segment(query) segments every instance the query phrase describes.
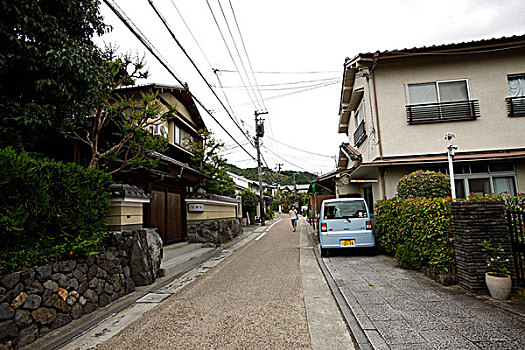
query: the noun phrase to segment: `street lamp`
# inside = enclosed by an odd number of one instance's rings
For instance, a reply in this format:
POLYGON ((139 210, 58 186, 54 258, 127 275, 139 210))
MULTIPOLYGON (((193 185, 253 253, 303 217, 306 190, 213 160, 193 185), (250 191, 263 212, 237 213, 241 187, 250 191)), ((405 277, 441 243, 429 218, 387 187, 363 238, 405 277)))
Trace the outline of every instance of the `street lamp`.
POLYGON ((445 136, 445 138, 447 142, 447 151, 448 157, 449 173, 451 186, 451 190, 452 198, 456 200, 455 180, 454 176, 453 161, 453 157, 455 156, 455 152, 458 148, 458 146, 452 144, 451 140, 456 137, 456 134, 448 132, 445 136))

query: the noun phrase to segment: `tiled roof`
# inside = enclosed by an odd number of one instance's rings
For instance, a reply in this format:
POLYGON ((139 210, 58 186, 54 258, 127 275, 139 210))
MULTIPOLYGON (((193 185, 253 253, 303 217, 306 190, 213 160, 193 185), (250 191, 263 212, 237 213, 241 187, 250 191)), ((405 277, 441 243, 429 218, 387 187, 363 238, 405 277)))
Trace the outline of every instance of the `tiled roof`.
MULTIPOLYGON (((434 53, 460 50, 461 51, 472 48, 492 46, 498 47, 499 46, 511 48, 516 44, 518 47, 525 45, 525 34, 496 38, 476 40, 465 42, 444 44, 427 46, 381 51, 375 52, 361 53, 360 56, 373 56, 378 53, 380 56, 412 54, 423 53, 434 53)), ((483 50, 479 51, 483 53, 483 50)))

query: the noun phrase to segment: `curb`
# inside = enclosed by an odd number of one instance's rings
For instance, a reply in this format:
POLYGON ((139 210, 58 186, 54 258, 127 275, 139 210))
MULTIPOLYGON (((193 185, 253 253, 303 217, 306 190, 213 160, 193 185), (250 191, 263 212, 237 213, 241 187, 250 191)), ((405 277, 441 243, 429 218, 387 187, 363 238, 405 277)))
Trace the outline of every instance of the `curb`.
POLYGON ((314 249, 313 249, 316 259, 321 270, 333 295, 345 321, 354 339, 357 348, 363 350, 369 350, 376 349, 371 341, 360 325, 358 321, 340 290, 338 285, 325 264, 319 253, 317 240, 316 242, 312 235, 311 227, 306 221, 306 226, 308 231, 308 235, 314 249))

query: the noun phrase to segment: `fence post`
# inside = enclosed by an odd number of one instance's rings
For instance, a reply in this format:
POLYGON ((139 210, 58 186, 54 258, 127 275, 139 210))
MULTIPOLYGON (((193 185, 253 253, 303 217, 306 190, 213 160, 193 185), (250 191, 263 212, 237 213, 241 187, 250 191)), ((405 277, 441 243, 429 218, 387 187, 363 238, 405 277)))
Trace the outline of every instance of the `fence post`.
POLYGON ((515 272, 513 262, 510 237, 507 224, 505 205, 502 201, 480 201, 478 202, 453 202, 451 205, 451 229, 454 239, 454 247, 456 258, 457 276, 459 285, 469 291, 475 293, 481 293, 487 291, 484 280, 484 276, 488 269, 485 258, 481 249, 480 243, 489 238, 495 245, 501 245, 505 250, 504 257, 510 259, 510 269, 514 287, 516 284, 515 272))

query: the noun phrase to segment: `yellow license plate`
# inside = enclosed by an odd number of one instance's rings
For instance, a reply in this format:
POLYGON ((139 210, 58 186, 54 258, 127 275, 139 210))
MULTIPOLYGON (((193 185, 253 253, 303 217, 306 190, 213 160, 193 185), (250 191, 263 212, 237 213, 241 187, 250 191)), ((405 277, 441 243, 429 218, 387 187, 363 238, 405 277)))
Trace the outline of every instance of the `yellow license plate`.
POLYGON ((340 243, 341 247, 348 247, 355 246, 355 240, 341 240, 340 243))

